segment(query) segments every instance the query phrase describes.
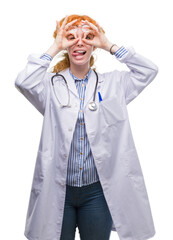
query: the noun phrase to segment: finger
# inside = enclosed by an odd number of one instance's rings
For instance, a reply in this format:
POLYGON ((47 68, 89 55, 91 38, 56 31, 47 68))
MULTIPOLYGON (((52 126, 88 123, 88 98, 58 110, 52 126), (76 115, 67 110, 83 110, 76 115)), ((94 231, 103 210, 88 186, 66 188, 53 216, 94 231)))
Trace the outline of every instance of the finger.
POLYGON ((56 20, 56 29, 59 29, 60 28, 59 21, 56 20))
POLYGON ((97 35, 95 31, 94 30, 93 30, 86 31, 86 34, 89 35, 90 34, 97 35))
POLYGON ((77 33, 75 32, 73 33, 69 31, 68 30, 65 34, 65 36, 66 38, 70 36, 76 37, 75 38, 76 40, 77 36, 77 33))
POLYGON ((90 41, 94 39, 96 34, 95 33, 93 30, 92 31, 86 32, 84 32, 83 40, 84 39, 89 40, 90 41))
POLYGON ((86 20, 84 21, 85 20, 81 20, 87 24, 93 29, 98 32, 98 28, 93 24, 86 20))
POLYGON ((68 47, 72 47, 70 46, 74 45, 78 42, 79 38, 77 38, 69 42, 68 47))
POLYGON ((64 20, 61 27, 64 28, 65 24, 66 25, 68 17, 68 15, 67 15, 64 20))
POLYGON ((100 33, 101 31, 102 33, 102 30, 99 24, 98 23, 97 21, 96 23, 97 27, 100 33))
POLYGON ((82 39, 83 42, 88 45, 94 46, 93 41, 92 40, 82 39))
POLYGON ((72 24, 73 26, 73 22, 74 23, 78 20, 76 19, 70 22, 71 23, 66 24, 65 29, 66 31, 72 24))
POLYGON ((77 37, 77 33, 75 31, 74 35, 76 39, 77 37))
POLYGON ((89 32, 84 32, 84 39, 86 39, 86 37, 88 33, 89 32))

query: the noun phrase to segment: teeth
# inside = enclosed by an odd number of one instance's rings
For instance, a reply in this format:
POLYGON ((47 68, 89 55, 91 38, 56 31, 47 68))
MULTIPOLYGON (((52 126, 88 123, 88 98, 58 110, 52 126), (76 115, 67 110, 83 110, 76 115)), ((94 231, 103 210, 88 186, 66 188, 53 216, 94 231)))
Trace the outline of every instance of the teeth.
POLYGON ((80 53, 84 53, 86 51, 74 51, 80 53))

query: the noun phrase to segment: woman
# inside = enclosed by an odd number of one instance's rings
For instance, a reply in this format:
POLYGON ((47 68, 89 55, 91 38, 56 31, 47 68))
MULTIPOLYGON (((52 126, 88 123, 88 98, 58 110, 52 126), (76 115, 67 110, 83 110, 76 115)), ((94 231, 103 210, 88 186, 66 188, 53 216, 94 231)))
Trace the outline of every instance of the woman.
POLYGON ((21 92, 44 116, 42 131, 37 157, 26 221, 25 236, 31 240, 74 240, 77 225, 82 240, 108 240, 112 229, 118 233, 120 240, 141 240, 150 238, 155 234, 155 230, 144 180, 128 119, 127 105, 154 79, 158 71, 157 66, 147 59, 135 52, 134 48, 119 47, 108 40, 103 29, 94 20, 87 16, 72 15, 66 17, 57 23, 57 27, 54 33, 55 40, 50 48, 40 56, 32 54, 28 57, 28 62, 25 68, 18 74, 15 85, 21 92), (116 70, 102 74, 96 72, 91 68, 95 62, 92 53, 97 48, 101 48, 115 56, 117 60, 126 64, 130 71, 120 71, 116 70), (67 51, 64 55, 64 59, 55 65, 53 73, 47 72, 50 62, 54 56, 63 50, 67 51), (62 75, 55 75, 55 72, 62 75))

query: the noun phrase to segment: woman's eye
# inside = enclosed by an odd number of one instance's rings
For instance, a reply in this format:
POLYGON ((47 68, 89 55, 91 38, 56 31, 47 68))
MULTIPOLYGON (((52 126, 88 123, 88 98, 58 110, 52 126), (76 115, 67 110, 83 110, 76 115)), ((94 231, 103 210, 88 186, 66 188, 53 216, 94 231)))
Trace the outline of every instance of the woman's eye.
POLYGON ((92 40, 94 37, 94 35, 92 34, 88 34, 86 37, 86 39, 92 40))
POLYGON ((68 40, 72 40, 76 38, 72 35, 68 35, 67 38, 68 40))

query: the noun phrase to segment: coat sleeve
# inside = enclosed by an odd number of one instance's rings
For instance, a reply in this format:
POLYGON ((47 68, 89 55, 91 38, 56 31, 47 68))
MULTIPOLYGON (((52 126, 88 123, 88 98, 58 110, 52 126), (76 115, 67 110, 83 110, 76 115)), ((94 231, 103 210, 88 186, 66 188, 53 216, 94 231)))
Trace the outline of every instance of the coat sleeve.
POLYGON ((15 87, 31 102, 42 115, 44 115, 45 106, 46 98, 48 87, 48 83, 47 79, 51 78, 50 77, 50 73, 47 72, 47 68, 49 67, 50 63, 50 61, 41 59, 40 58, 41 55, 36 54, 32 54, 28 56, 28 61, 24 69, 20 72, 19 73, 15 81, 15 87))
POLYGON ((130 47, 126 49, 128 50, 126 54, 119 58, 116 58, 121 62, 126 64, 126 66, 131 70, 129 71, 121 71, 121 72, 120 76, 121 80, 120 82, 124 93, 126 104, 126 105, 129 103, 140 94, 145 87, 150 84, 153 79, 154 79, 158 72, 158 67, 148 59, 135 52, 134 47, 130 47))

